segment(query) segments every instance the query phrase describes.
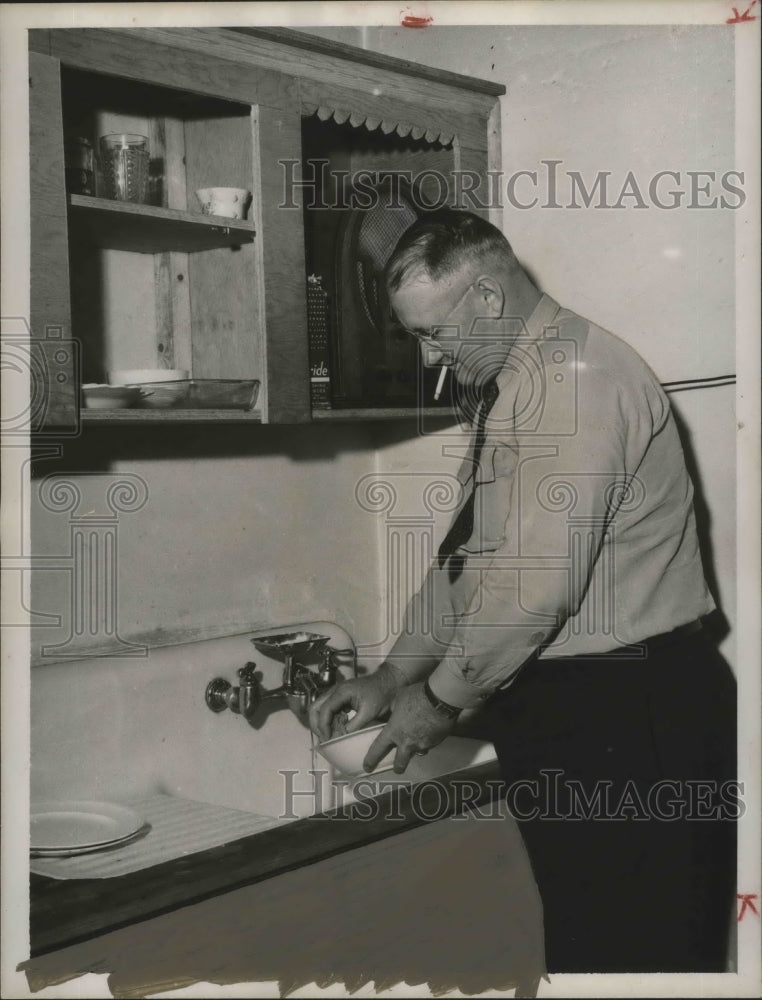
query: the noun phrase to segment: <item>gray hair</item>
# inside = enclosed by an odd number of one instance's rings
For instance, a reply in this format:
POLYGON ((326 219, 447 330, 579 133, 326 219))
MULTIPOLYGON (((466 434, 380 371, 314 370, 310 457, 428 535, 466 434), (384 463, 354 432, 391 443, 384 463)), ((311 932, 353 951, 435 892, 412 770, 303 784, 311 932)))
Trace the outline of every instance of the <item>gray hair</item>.
POLYGON ((519 265, 508 241, 498 228, 473 213, 452 209, 441 209, 426 214, 407 229, 398 242, 386 266, 385 281, 389 292, 395 291, 408 279, 414 276, 423 276, 435 282, 460 270, 465 265, 472 264, 475 270, 490 259, 511 270, 519 265))

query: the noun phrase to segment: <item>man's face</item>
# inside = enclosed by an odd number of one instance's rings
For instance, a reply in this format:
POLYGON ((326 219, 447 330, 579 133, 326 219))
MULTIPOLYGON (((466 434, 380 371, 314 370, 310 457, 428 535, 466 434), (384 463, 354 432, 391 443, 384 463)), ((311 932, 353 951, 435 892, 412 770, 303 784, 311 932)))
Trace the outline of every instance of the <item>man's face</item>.
POLYGON ((416 277, 403 283, 391 296, 391 305, 401 325, 419 340, 424 364, 428 366, 449 365, 460 384, 479 386, 501 366, 495 356, 495 346, 489 342, 490 321, 497 318, 495 304, 481 293, 478 279, 470 282, 466 275, 454 275, 435 283, 424 277, 416 277))

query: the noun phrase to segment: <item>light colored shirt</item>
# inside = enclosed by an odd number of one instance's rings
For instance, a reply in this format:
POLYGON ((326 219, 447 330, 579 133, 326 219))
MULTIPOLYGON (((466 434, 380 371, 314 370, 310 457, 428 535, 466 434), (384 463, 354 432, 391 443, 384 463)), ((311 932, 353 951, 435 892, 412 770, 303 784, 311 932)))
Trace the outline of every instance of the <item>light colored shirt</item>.
MULTIPOLYGON (((484 444, 475 470, 473 440, 459 471, 463 506, 475 485, 474 526, 470 539, 456 551, 466 559, 462 574, 451 582, 448 566, 432 566, 420 591, 408 607, 408 620, 427 620, 420 603, 425 602, 436 625, 427 646, 447 651, 428 678, 433 694, 455 707, 470 708, 513 679, 521 666, 541 647, 540 658, 595 654, 618 650, 629 656, 643 655, 642 649, 622 649, 695 620, 715 608, 704 579, 693 512, 693 492, 670 404, 654 374, 634 350, 618 338, 543 296, 514 342, 497 381, 499 395, 486 420, 484 444)), ((394 648, 404 659, 395 661, 404 670, 405 639, 394 648)))

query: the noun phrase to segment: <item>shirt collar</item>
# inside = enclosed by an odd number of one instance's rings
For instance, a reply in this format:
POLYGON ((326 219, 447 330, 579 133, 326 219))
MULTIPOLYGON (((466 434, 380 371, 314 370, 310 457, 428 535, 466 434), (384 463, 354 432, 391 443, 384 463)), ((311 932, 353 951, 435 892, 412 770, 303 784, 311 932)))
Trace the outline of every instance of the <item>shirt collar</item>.
POLYGON ((511 377, 514 367, 514 362, 512 356, 516 350, 520 350, 537 341, 543 339, 561 307, 556 301, 546 294, 542 294, 532 313, 522 326, 521 331, 515 339, 507 355, 505 364, 498 376, 498 384, 500 388, 505 380, 511 377))
POLYGON ((516 338, 509 351, 503 368, 497 377, 498 390, 505 389, 514 374, 516 365, 514 351, 524 349, 530 344, 543 339, 561 308, 553 298, 546 294, 543 294, 529 317, 526 321, 521 332, 516 338))
POLYGON ((555 318, 560 309, 559 304, 547 294, 543 294, 526 322, 526 334, 520 338, 524 339, 527 334, 529 340, 539 340, 545 335, 545 331, 555 318))

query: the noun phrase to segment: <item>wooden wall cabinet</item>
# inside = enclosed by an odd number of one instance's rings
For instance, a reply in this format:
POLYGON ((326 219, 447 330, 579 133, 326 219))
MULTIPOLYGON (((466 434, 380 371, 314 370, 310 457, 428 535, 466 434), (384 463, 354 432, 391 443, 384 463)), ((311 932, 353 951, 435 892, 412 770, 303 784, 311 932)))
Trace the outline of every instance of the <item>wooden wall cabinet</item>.
MULTIPOLYGON (((334 334, 341 379, 334 410, 311 407, 306 282, 325 228, 313 222, 310 184, 286 186, 288 178, 310 181, 314 159, 326 160, 330 177, 340 170, 431 171, 421 194, 434 203, 433 170, 451 179, 468 172, 481 178, 499 167, 499 85, 441 72, 285 29, 241 29, 71 29, 30 31, 31 276, 32 340, 45 359, 47 403, 35 429, 57 434, 88 423, 231 421, 279 423, 394 417, 417 412, 414 400, 394 405, 396 391, 373 383, 375 376, 405 380, 416 356, 409 337, 390 338, 383 358, 358 347, 350 322, 334 334), (103 382, 114 368, 185 368, 197 379, 260 379, 256 410, 79 410, 79 382, 103 382), (94 142, 105 132, 136 132, 149 136, 152 167, 151 204, 135 205, 67 191, 64 164, 65 137, 82 135, 94 142), (247 187, 253 196, 246 221, 203 216, 194 191, 205 186, 247 187)), ((473 182, 453 182, 444 200, 488 215, 467 193, 473 182)))

